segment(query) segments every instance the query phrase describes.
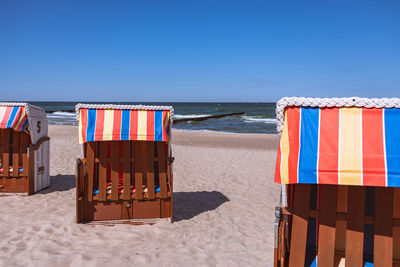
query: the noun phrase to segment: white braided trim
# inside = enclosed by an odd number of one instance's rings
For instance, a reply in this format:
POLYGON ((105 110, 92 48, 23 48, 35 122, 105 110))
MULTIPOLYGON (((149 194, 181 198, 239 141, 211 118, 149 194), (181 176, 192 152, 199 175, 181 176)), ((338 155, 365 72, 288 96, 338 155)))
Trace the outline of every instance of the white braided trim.
POLYGON ((28 105, 28 103, 20 102, 0 102, 0 106, 24 106, 28 105))
POLYGON ((37 106, 29 104, 25 102, 0 102, 0 106, 24 106, 25 108, 26 113, 29 119, 30 119, 30 110, 31 108, 36 109, 44 113, 45 115, 45 111, 41 108, 37 106))
POLYGON ((307 107, 317 107, 321 108, 326 107, 353 107, 376 108, 400 108, 400 98, 361 98, 357 97, 341 98, 316 98, 294 97, 284 97, 277 102, 276 107, 277 129, 279 135, 281 134, 283 127, 284 118, 284 114, 285 108, 290 106, 307 107))
POLYGON ((80 103, 75 106, 77 120, 79 121, 79 111, 81 108, 94 109, 115 109, 136 110, 169 110, 170 112, 170 120, 172 124, 173 120, 174 110, 172 106, 162 106, 142 105, 125 105, 105 104, 84 104, 80 103))

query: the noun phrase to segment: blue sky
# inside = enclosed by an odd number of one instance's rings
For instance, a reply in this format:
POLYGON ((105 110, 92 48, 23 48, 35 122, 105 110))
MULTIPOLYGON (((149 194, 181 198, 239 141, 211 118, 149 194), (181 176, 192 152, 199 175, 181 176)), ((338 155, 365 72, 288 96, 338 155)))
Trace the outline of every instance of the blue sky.
POLYGON ((400 1, 392 1, 206 1, 150 1, 22 1, 0 0, 0 84, 1 100, 139 101, 274 101, 284 96, 348 96, 387 97, 400 96, 400 1))

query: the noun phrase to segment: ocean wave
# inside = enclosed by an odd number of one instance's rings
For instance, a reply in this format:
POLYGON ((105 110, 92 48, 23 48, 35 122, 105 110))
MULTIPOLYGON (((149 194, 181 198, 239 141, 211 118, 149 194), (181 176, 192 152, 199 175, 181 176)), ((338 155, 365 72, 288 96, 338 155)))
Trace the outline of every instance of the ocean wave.
POLYGON ((50 125, 77 125, 77 122, 69 121, 58 121, 50 120, 49 123, 50 121, 50 125))
POLYGON ((181 132, 202 132, 217 133, 234 134, 236 133, 232 131, 215 130, 205 129, 182 129, 176 128, 178 129, 174 129, 174 131, 181 132))
POLYGON ((278 121, 274 118, 263 118, 260 116, 242 116, 245 122, 253 123, 257 122, 259 123, 272 124, 276 124, 277 122, 278 121))
POLYGON ((76 117, 75 113, 71 112, 63 111, 56 111, 53 113, 48 113, 46 114, 50 124, 55 125, 77 125, 76 117))
POLYGON ((59 111, 57 111, 53 113, 48 113, 47 116, 50 117, 75 117, 76 115, 75 113, 69 112, 59 111))
POLYGON ((208 114, 194 114, 184 115, 178 114, 174 114, 174 119, 179 119, 194 118, 199 118, 211 116, 208 114))

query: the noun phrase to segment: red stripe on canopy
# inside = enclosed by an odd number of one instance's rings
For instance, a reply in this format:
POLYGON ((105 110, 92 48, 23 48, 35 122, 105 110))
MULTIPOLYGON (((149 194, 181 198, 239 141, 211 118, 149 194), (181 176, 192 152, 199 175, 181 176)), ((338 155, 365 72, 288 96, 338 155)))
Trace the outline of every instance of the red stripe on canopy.
POLYGON ((339 127, 339 108, 321 108, 320 119, 320 127, 319 150, 318 177, 319 183, 328 184, 338 184, 338 161, 339 127))
POLYGON ((362 125, 363 131, 362 137, 363 167, 363 179, 364 185, 369 186, 386 186, 385 167, 384 149, 383 134, 383 109, 370 109, 362 108, 362 125))
POLYGON ((288 171, 289 179, 289 183, 298 183, 298 171, 299 149, 300 123, 300 109, 298 108, 289 107, 287 110, 287 117, 289 130, 288 135, 289 133, 289 141, 290 145, 288 161, 289 167, 289 173, 288 171))

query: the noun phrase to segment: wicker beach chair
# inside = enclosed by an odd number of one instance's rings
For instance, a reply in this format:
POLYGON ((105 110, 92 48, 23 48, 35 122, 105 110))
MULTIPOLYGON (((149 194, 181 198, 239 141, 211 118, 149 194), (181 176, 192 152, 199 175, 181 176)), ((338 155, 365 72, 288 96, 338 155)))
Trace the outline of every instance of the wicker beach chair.
POLYGON ((101 223, 153 223, 160 219, 172 220, 173 183, 171 150, 170 148, 172 107, 151 106, 106 105, 78 104, 76 108, 79 124, 79 142, 82 146, 82 158, 77 160, 76 201, 77 199, 76 218, 78 223, 84 222, 101 223))
POLYGON ((282 184, 281 205, 276 208, 275 239, 275 266, 345 266, 363 266, 372 263, 376 266, 400 266, 400 104, 400 99, 337 98, 331 99, 304 98, 283 98, 277 104, 278 132, 282 135, 277 160, 275 182, 282 184))
POLYGON ((6 103, 0 103, 0 195, 12 195, 16 194, 25 195, 30 195, 43 189, 50 185, 49 168, 49 150, 48 123, 46 115, 44 111, 38 107, 24 103, 6 103))

